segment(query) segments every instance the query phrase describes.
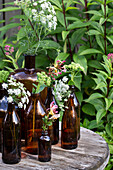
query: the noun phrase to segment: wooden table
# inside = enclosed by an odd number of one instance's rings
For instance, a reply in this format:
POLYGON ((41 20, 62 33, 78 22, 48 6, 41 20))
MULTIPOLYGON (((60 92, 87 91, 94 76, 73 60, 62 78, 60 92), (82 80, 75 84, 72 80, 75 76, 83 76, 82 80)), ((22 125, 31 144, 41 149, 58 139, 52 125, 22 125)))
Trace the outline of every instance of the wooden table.
POLYGON ((38 157, 36 154, 35 156, 33 155, 27 154, 25 158, 21 159, 21 161, 17 164, 10 165, 2 163, 2 156, 0 153, 0 170, 32 170, 30 169, 37 170, 104 170, 104 169, 108 162, 109 158, 109 149, 107 144, 104 139, 97 134, 87 129, 83 128, 81 128, 81 137, 79 141, 78 148, 73 150, 65 150, 60 147, 60 141, 59 144, 52 146, 52 158, 50 162, 43 163, 38 161, 38 157))

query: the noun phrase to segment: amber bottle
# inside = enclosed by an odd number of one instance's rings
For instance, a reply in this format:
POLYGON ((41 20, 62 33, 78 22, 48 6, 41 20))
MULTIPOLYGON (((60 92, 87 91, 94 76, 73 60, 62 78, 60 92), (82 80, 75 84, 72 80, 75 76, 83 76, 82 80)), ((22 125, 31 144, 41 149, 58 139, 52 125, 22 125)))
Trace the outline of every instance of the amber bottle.
POLYGON ((78 141, 80 138, 80 104, 75 94, 75 86, 71 86, 70 88, 74 96, 74 103, 77 114, 77 129, 78 141))
POLYGON ((2 159, 4 163, 9 164, 13 164, 18 163, 21 159, 21 145, 20 128, 20 121, 18 116, 15 110, 15 106, 14 103, 9 103, 8 105, 8 109, 6 113, 5 117, 3 121, 3 134, 2 132, 3 138, 3 144, 2 159))
POLYGON ((47 162, 51 160, 51 143, 49 135, 48 136, 48 131, 42 131, 42 134, 39 139, 38 143, 39 149, 38 156, 38 160, 42 162, 47 162))
POLYGON ((26 148, 26 152, 27 152, 31 154, 36 154, 34 155, 38 154, 38 138, 41 136, 42 130, 43 121, 42 118, 45 113, 46 110, 45 110, 44 106, 41 101, 40 96, 40 94, 32 94, 31 99, 31 101, 28 109, 26 113, 26 129, 25 138, 26 148))
MULTIPOLYGON (((49 125, 48 130, 51 140, 51 144, 53 145, 58 143, 59 141, 59 119, 57 119, 53 122, 52 126, 50 126, 49 125)), ((47 93, 47 97, 45 101, 45 105, 46 109, 49 108, 50 108, 50 104, 53 100, 54 102, 54 104, 57 105, 54 95, 52 94, 53 88, 48 88, 47 93)))
POLYGON ((0 153, 2 150, 2 138, 1 134, 2 130, 2 122, 5 116, 8 106, 7 98, 7 94, 5 90, 2 88, 2 84, 0 82, 0 153))
POLYGON ((77 148, 78 141, 77 132, 77 114, 74 103, 74 96, 72 92, 71 94, 66 104, 65 104, 67 107, 64 112, 62 120, 61 135, 61 147, 65 149, 73 149, 77 148))
MULTIPOLYGON (((27 89, 28 90, 32 93, 33 83, 38 84, 36 83, 37 77, 37 72, 41 72, 42 70, 38 68, 39 69, 35 69, 35 60, 36 56, 34 55, 27 55, 23 56, 25 57, 25 66, 24 68, 13 70, 15 71, 10 74, 14 77, 12 78, 14 78, 24 84, 24 85, 27 89)), ((21 122, 21 138, 24 139, 25 139, 25 113, 24 109, 18 109, 18 114, 20 118, 21 122)), ((42 93, 41 97, 43 98, 41 99, 45 101, 45 96, 46 98, 45 92, 46 88, 42 93)))

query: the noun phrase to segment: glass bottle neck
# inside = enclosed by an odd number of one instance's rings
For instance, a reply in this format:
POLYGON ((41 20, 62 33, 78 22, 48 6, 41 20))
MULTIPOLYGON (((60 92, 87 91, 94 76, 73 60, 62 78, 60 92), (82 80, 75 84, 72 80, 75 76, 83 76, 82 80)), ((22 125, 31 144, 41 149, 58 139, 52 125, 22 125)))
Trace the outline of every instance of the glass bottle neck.
POLYGON ((15 104, 13 103, 8 103, 8 112, 11 113, 12 113, 15 108, 15 104))
POLYGON ((35 56, 31 56, 25 55, 25 68, 30 69, 35 68, 35 56))

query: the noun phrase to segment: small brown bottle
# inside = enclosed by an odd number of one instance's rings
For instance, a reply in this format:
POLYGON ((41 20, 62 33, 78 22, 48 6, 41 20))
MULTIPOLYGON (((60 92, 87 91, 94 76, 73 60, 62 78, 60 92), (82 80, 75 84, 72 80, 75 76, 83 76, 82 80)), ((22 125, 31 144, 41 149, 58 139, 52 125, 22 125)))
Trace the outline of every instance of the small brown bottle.
POLYGON ((6 113, 6 115, 3 122, 3 146, 2 159, 4 163, 9 164, 13 164, 18 163, 21 159, 21 144, 20 127, 20 121, 18 116, 15 110, 15 106, 14 103, 9 103, 8 105, 8 109, 6 113))
POLYGON ((80 104, 75 94, 75 86, 73 86, 75 85, 71 86, 71 91, 73 92, 74 98, 74 103, 77 114, 77 130, 78 128, 77 132, 78 136, 78 141, 80 138, 80 104))
POLYGON ((40 94, 36 93, 38 94, 32 94, 31 98, 31 102, 27 111, 26 116, 26 131, 25 136, 26 152, 27 152, 31 154, 36 154, 34 155, 38 154, 38 139, 41 135, 42 131, 43 122, 42 118, 45 113, 46 110, 45 109, 42 103, 40 98, 40 94))
POLYGON ((66 104, 67 107, 64 112, 62 120, 61 136, 61 147, 65 149, 73 149, 77 148, 78 141, 77 132, 77 114, 74 103, 74 96, 72 92, 66 104))
POLYGON ((38 156, 38 160, 42 162, 47 162, 51 160, 51 143, 49 135, 48 136, 48 131, 42 131, 42 134, 39 139, 38 143, 39 149, 38 156))
MULTIPOLYGON (((51 140, 51 144, 53 145, 58 143, 59 141, 59 118, 55 120, 52 124, 52 126, 50 126, 49 125, 48 130, 51 140)), ((53 100, 54 102, 54 104, 57 105, 54 95, 52 94, 53 88, 48 88, 47 93, 47 97, 45 101, 45 105, 46 109, 50 108, 50 105, 53 100)))

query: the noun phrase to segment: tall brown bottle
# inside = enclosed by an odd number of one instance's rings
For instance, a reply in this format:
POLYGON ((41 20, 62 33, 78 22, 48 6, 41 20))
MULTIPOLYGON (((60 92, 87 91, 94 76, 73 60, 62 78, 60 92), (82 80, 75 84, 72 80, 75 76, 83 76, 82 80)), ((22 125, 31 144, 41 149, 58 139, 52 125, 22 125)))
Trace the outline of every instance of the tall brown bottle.
POLYGON ((3 123, 3 145, 2 158, 3 162, 9 164, 13 164, 18 163, 21 159, 21 144, 20 127, 20 121, 18 116, 15 110, 15 106, 14 103, 9 103, 8 105, 8 109, 5 116, 3 123))
MULTIPOLYGON (((51 140, 51 144, 53 145, 58 143, 59 141, 59 119, 57 119, 53 122, 52 126, 50 126, 49 125, 48 130, 51 140)), ((50 104, 53 100, 54 102, 54 104, 57 105, 54 95, 52 94, 53 88, 48 88, 47 95, 47 97, 45 101, 45 105, 46 109, 49 108, 50 108, 50 104)))
POLYGON ((41 135, 42 131, 42 127, 43 123, 42 117, 45 113, 45 109, 41 101, 40 96, 39 94, 32 94, 31 99, 31 101, 28 109, 26 115, 27 113, 26 118, 26 129, 25 138, 26 148, 26 152, 30 153, 31 154, 36 154, 34 155, 38 154, 38 139, 41 135))
POLYGON ((4 118, 7 111, 8 105, 7 98, 7 94, 5 90, 5 89, 2 88, 2 84, 0 82, 0 153, 2 150, 2 138, 1 134, 2 128, 2 122, 4 118))
POLYGON ((78 141, 80 138, 80 104, 75 94, 75 86, 73 86, 75 85, 71 86, 71 91, 73 92, 74 98, 74 103, 77 114, 77 127, 78 131, 77 129, 78 141))
MULTIPOLYGON (((32 93, 33 83, 37 84, 36 83, 37 77, 37 72, 41 72, 43 70, 39 69, 35 69, 35 57, 37 56, 33 55, 34 56, 29 55, 25 55, 25 66, 24 68, 13 70, 15 71, 11 73, 12 76, 19 81, 24 84, 24 85, 27 89, 28 90, 32 93)), ((18 114, 20 118, 21 122, 21 136, 22 134, 21 138, 24 139, 25 139, 25 113, 24 109, 18 109, 18 114)), ((42 93, 42 95, 41 95, 44 101, 45 101, 45 96, 47 95, 44 95, 45 93, 46 88, 42 93)))
POLYGON ((77 114, 74 103, 74 96, 72 92, 67 102, 66 103, 67 108, 65 109, 62 120, 61 135, 61 147, 65 149, 73 149, 77 148, 78 141, 77 132, 77 114))

